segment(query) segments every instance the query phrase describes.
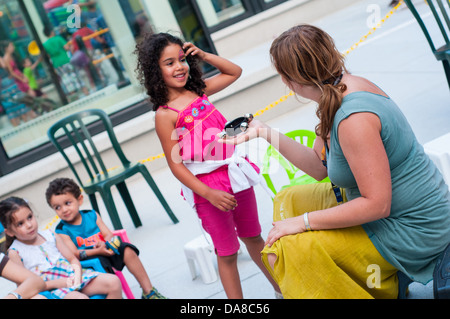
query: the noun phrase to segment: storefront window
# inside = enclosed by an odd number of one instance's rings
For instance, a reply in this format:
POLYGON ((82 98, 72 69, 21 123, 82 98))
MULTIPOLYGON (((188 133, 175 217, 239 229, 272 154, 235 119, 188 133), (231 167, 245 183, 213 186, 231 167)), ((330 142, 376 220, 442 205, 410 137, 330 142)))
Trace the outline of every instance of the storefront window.
POLYGON ((1 49, 0 54, 3 62, 0 69, 0 137, 8 156, 15 156, 32 140, 26 137, 31 135, 28 130, 21 131, 42 115, 56 109, 62 104, 58 96, 49 97, 47 88, 51 83, 51 78, 47 70, 37 56, 33 56, 30 52, 35 53, 36 47, 29 47, 33 40, 29 27, 20 10, 18 2, 0 0, 0 27, 1 49))
MULTIPOLYGON (((181 0, 169 0, 170 4, 175 15, 178 23, 182 29, 184 40, 191 42, 203 50, 207 52, 211 52, 215 53, 214 48, 212 42, 208 36, 201 23, 198 16, 195 13, 195 11, 192 5, 189 1, 181 0)), ((204 73, 212 72, 214 69, 211 65, 204 63, 201 64, 204 73)))
POLYGON ((151 22, 145 11, 145 10, 140 0, 119 0, 120 5, 130 28, 137 43, 141 39, 143 35, 149 32, 154 32, 151 22))
MULTIPOLYGON (((75 112, 90 108, 101 108, 119 123, 148 111, 143 91, 134 75, 136 64, 133 52, 136 44, 146 32, 169 32, 179 36, 208 52, 216 53, 211 37, 211 33, 270 8, 286 0, 51 0, 0 0, 0 176, 12 172, 54 152, 47 138, 47 131, 54 122, 75 112)), ((217 71, 205 62, 203 66, 204 74, 217 71)))
POLYGON ((269 9, 288 0, 189 0, 190 2, 195 3, 206 25, 210 32, 214 32, 257 14, 261 12, 269 9))
MULTIPOLYGON (((0 131, 0 139, 8 158, 12 158, 48 142, 46 133, 49 127, 58 119, 86 108, 102 108, 109 113, 118 109, 114 105, 122 99, 126 99, 127 95, 136 94, 136 90, 126 89, 131 85, 129 75, 123 66, 121 53, 116 44, 117 40, 113 36, 96 1, 83 0, 39 0, 27 1, 27 12, 23 12, 18 0, 0 0, 0 34, 2 45, 0 54, 5 62, 0 71, 1 84, 0 131), (27 22, 25 13, 30 16, 27 22)), ((142 16, 142 10, 126 12, 130 20, 133 13, 142 16)), ((128 4, 136 2, 129 0, 128 4)))
POLYGON ((241 0, 197 0, 197 3, 208 27, 212 27, 218 24, 242 14, 246 11, 241 0))

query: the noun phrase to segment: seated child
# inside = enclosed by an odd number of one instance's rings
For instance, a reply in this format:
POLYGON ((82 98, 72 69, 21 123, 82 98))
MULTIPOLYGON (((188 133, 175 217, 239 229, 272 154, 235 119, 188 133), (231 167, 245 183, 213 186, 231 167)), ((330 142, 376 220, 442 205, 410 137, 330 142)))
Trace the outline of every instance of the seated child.
POLYGON ((142 289, 142 299, 166 299, 153 286, 138 256, 140 251, 132 244, 121 242, 116 249, 112 250, 105 244, 112 239, 113 234, 105 224, 98 213, 93 210, 78 210, 83 202, 83 196, 79 187, 72 179, 66 178, 57 178, 50 183, 46 191, 46 199, 51 208, 55 210, 56 214, 60 217, 61 221, 57 226, 55 231, 62 236, 64 241, 74 254, 81 260, 93 258, 99 258, 104 268, 109 272, 113 272, 112 267, 120 271, 126 266, 139 283, 142 289))
POLYGON ((80 263, 58 235, 49 230, 39 231, 37 221, 27 202, 21 198, 11 197, 0 202, 0 220, 4 227, 7 237, 8 255, 11 261, 22 266, 40 276, 46 284, 45 293, 41 293, 45 298, 54 299, 86 299, 90 296, 100 294, 105 295, 109 299, 119 299, 123 296, 120 281, 116 275, 99 273, 89 270, 82 270, 80 263), (9 245, 11 239, 15 240, 9 245))

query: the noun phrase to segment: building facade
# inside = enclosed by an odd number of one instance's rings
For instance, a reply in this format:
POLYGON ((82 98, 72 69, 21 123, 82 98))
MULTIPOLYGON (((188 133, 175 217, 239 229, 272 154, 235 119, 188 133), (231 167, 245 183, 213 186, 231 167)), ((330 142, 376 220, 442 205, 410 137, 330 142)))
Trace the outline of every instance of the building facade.
MULTIPOLYGON (((8 55, 18 72, 31 74, 34 79, 26 81, 29 86, 36 82, 33 92, 23 92, 23 86, 12 76, 11 69, 3 65, 0 69, 0 199, 13 194, 28 198, 33 202, 44 203, 43 191, 50 180, 57 176, 72 176, 65 162, 47 138, 47 130, 56 121, 72 113, 85 109, 100 108, 110 115, 125 153, 133 160, 139 160, 162 152, 154 130, 153 112, 135 75, 136 60, 133 52, 137 43, 145 32, 170 32, 194 43, 205 51, 212 52, 243 64, 244 74, 234 85, 213 96, 213 103, 229 118, 241 116, 245 105, 244 113, 255 112, 288 92, 277 76, 267 57, 268 48, 272 39, 287 28, 299 23, 310 22, 358 0, 90 0, 0 0, 0 56, 8 55), (54 49, 56 37, 64 49, 54 49), (36 94, 37 98, 26 99, 31 94, 36 94), (56 56, 64 53, 63 62, 56 56)), ((285 103, 283 109, 271 112, 271 116, 297 106, 294 99, 285 103)), ((165 166, 164 160, 150 164, 150 171, 165 166)), ((214 73, 213 69, 205 64, 204 71, 214 73)), ((106 140, 100 131, 97 138, 106 140)), ((109 153, 106 145, 102 152, 109 153)))
MULTIPOLYGON (((23 73, 27 60, 31 65, 31 75, 36 86, 33 91, 39 92, 39 101, 26 100, 30 92, 25 92, 6 68, 2 68, 0 136, 2 155, 0 159, 0 177, 38 160, 54 151, 48 143, 46 132, 52 122, 73 112, 99 105, 110 115, 122 110, 119 122, 126 121, 148 110, 134 75, 135 62, 132 50, 145 32, 172 32, 206 51, 217 53, 210 35, 230 25, 268 9, 287 0, 155 0, 87 0, 83 1, 65 0, 0 0, 0 37, 3 56, 9 43, 14 46, 12 56, 18 71, 23 73), (55 42, 49 38, 61 38, 68 44, 64 49, 65 61, 60 62, 50 47, 55 42), (77 36, 84 37, 100 30, 108 31, 83 42, 85 48, 80 48, 75 41, 77 36), (46 34, 45 30, 52 31, 54 35, 46 34), (126 112, 130 107, 134 112, 126 112), (129 103, 120 103, 130 99, 129 103)), ((205 71, 211 71, 205 65, 205 71)))

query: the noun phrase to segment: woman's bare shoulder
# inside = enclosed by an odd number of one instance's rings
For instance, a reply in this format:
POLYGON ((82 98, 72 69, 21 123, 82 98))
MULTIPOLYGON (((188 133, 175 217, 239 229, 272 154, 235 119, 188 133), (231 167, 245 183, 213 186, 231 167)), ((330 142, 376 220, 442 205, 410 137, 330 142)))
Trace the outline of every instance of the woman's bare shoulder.
POLYGON ((345 92, 342 94, 345 96, 351 93, 358 92, 368 92, 380 95, 385 96, 387 97, 386 93, 382 90, 376 85, 372 82, 367 79, 362 77, 349 74, 345 74, 343 78, 343 82, 346 84, 347 88, 345 92))

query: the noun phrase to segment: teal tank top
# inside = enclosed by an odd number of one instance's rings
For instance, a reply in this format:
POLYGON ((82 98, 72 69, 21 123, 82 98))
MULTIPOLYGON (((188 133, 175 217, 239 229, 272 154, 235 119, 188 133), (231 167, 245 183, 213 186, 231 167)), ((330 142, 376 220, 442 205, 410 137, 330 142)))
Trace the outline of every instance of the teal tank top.
POLYGON ((59 224, 56 226, 55 231, 57 234, 61 234, 68 235, 77 248, 83 250, 95 248, 97 242, 101 242, 104 241, 101 236, 101 232, 97 224, 97 213, 93 210, 80 210, 80 214, 82 218, 82 221, 80 225, 73 225, 61 220, 59 224))
POLYGON ((345 189, 348 201, 361 196, 354 177, 340 147, 337 130, 340 122, 354 113, 365 112, 373 113, 379 117, 382 126, 381 137, 389 160, 392 183, 392 203, 389 217, 362 225, 374 245, 386 260, 413 280, 425 284, 432 279, 432 274, 437 258, 450 241, 450 213, 449 190, 437 168, 425 153, 423 148, 418 142, 407 120, 398 107, 390 98, 368 92, 354 92, 344 97, 341 107, 337 112, 332 126, 329 154, 327 152, 328 174, 332 182, 345 189))

